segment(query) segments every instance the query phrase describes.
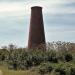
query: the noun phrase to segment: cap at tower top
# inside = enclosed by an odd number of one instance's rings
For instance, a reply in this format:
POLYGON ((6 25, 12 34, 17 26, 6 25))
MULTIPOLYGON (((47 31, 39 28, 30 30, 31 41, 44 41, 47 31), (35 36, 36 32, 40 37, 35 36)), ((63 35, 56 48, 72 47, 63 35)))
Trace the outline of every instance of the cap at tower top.
POLYGON ((42 7, 38 6, 35 6, 31 7, 31 9, 35 8, 39 8, 42 9, 42 7))

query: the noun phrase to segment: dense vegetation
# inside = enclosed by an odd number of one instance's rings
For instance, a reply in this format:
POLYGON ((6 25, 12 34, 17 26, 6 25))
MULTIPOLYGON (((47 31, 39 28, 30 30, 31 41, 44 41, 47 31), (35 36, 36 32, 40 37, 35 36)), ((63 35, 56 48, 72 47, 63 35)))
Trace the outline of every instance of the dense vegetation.
POLYGON ((24 71, 32 69, 31 70, 31 71, 36 72, 38 72, 39 75, 46 75, 44 74, 51 75, 75 75, 75 43, 65 42, 58 41, 58 42, 47 43, 47 47, 46 45, 47 49, 46 50, 40 49, 36 48, 38 49, 32 49, 30 50, 26 48, 17 48, 16 46, 12 45, 12 44, 7 47, 2 47, 2 49, 0 49, 0 65, 4 65, 5 64, 7 65, 9 70, 20 70, 24 71))

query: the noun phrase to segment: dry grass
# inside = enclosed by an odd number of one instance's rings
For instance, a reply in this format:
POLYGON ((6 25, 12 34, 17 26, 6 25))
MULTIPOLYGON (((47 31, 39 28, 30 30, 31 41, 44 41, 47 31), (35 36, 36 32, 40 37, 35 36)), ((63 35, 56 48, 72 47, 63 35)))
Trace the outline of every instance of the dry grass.
POLYGON ((5 66, 0 66, 0 70, 2 71, 2 75, 40 75, 35 72, 29 71, 31 70, 24 71, 20 71, 8 70, 9 69, 5 66))

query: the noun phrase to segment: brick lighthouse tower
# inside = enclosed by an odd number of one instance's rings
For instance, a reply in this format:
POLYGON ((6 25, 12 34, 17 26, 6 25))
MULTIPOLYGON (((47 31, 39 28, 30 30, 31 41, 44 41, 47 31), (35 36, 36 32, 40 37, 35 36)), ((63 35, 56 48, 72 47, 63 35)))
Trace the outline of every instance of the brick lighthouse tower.
POLYGON ((33 6, 35 7, 31 7, 31 14, 30 25, 29 34, 28 47, 30 49, 36 48, 40 46, 42 44, 46 45, 45 44, 45 36, 44 29, 43 18, 42 11, 42 7, 38 6, 33 6))

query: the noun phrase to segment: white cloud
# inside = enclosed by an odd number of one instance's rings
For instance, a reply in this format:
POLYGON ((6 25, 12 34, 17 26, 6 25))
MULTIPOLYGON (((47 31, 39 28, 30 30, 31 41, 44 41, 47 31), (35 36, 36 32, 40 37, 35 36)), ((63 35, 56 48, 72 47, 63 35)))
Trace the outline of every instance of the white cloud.
POLYGON ((62 4, 65 5, 63 4, 75 2, 74 0, 43 0, 39 1, 41 0, 35 0, 37 1, 33 0, 34 1, 30 0, 29 1, 15 2, 1 2, 0 5, 0 15, 3 15, 1 14, 6 15, 25 15, 30 14, 31 9, 29 9, 33 6, 42 6, 43 7, 43 11, 46 15, 46 13, 55 14, 69 13, 75 13, 75 8, 70 8, 72 7, 68 8, 70 7, 61 7, 62 4))
POLYGON ((25 11, 30 12, 30 7, 35 6, 42 6, 44 9, 43 10, 46 15, 48 13, 53 14, 62 14, 75 13, 75 8, 73 7, 69 7, 65 6, 64 8, 64 5, 65 5, 69 3, 74 3, 75 1, 74 0, 70 1, 72 0, 40 0, 42 1, 37 0, 35 1, 31 2, 33 1, 28 1, 26 4, 26 8, 27 10, 25 11), (62 5, 63 5, 63 6, 62 6, 62 5))
POLYGON ((26 14, 25 11, 25 7, 24 3, 19 3, 21 2, 15 3, 9 3, 4 2, 0 3, 0 16, 3 16, 12 15, 10 16, 15 15, 25 15, 26 14))
POLYGON ((70 2, 75 2, 75 0, 65 0, 63 1, 70 2))

